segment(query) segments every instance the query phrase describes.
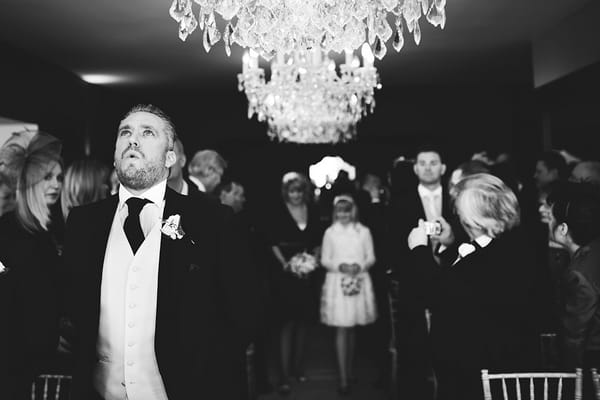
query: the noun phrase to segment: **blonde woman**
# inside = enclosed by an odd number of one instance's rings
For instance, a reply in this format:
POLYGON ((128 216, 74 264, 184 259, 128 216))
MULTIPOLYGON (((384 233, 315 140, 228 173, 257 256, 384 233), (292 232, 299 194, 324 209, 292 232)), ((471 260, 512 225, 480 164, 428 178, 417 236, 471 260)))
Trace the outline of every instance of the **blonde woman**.
POLYGON ((423 220, 409 235, 408 244, 413 256, 412 266, 420 271, 422 291, 429 293, 432 312, 431 335, 434 367, 438 383, 438 400, 483 398, 479 371, 484 368, 496 371, 518 371, 530 367, 530 349, 534 348, 534 332, 530 324, 532 317, 530 309, 535 257, 531 243, 520 231, 520 208, 514 192, 497 177, 484 173, 467 176, 456 184, 455 210, 469 238, 469 243, 452 243, 453 235, 449 224, 441 218, 442 231, 436 238, 447 247, 440 256, 447 261, 440 266, 434 263, 423 220))
POLYGON ((9 366, 7 374, 0 374, 0 390, 8 392, 0 394, 1 398, 25 398, 29 390, 31 380, 36 372, 36 364, 39 359, 53 355, 58 343, 58 296, 60 239, 53 227, 62 222, 60 217, 53 217, 51 210, 58 203, 62 184, 62 164, 60 156, 60 143, 49 135, 37 134, 26 147, 12 153, 9 164, 18 169, 15 210, 0 217, 0 260, 7 269, 10 276, 10 293, 8 300, 12 314, 1 322, 3 329, 7 329, 11 342, 0 344, 0 370, 4 370, 5 365, 9 366))
POLYGON ((99 201, 107 197, 110 189, 108 183, 110 170, 106 166, 99 162, 94 160, 85 159, 73 162, 68 168, 65 175, 62 189, 61 200, 61 208, 65 221, 71 209, 74 207, 99 201))

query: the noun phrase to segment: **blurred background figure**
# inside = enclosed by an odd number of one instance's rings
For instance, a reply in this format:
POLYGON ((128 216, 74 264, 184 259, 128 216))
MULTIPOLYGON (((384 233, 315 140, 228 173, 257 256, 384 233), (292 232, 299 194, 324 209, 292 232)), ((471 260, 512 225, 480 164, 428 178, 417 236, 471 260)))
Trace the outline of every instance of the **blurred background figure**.
POLYGON ((219 187, 217 194, 222 204, 226 205, 232 208, 235 213, 238 213, 242 211, 244 207, 246 201, 244 188, 239 182, 231 181, 219 187))
POLYGON ((113 169, 110 174, 109 180, 110 186, 110 195, 114 195, 118 193, 119 189, 119 185, 120 185, 116 171, 117 170, 113 168, 113 169))
POLYGON ((571 173, 569 180, 574 182, 583 183, 585 182, 600 186, 600 161, 583 161, 576 164, 571 173))
POLYGON ((1 216, 13 210, 15 206, 15 193, 14 189, 10 185, 9 180, 4 174, 0 173, 0 216, 1 216))
POLYGON ((193 157, 188 166, 189 180, 195 184, 191 191, 200 191, 208 194, 212 194, 221 181, 222 178, 228 165, 225 159, 220 154, 213 150, 208 149, 199 151, 193 157))
POLYGON ((109 184, 109 168, 103 164, 95 160, 85 159, 74 161, 67 169, 64 179, 61 196, 61 207, 64 219, 66 220, 71 209, 75 207, 95 202, 106 198, 109 194, 110 187, 109 184))
POLYGON ((563 156, 559 153, 555 151, 546 151, 538 157, 533 178, 538 191, 538 198, 540 198, 546 194, 549 187, 553 183, 565 179, 567 174, 567 164, 563 156))
POLYGON ((183 195, 189 195, 189 190, 190 184, 184 179, 183 170, 186 164, 187 160, 184 150, 183 144, 179 138, 176 138, 174 145, 174 151, 178 160, 176 162, 170 169, 169 177, 167 183, 170 188, 174 190, 183 195))
POLYGON ((60 265, 60 256, 62 249, 62 217, 56 207, 59 203, 63 177, 60 142, 50 135, 38 133, 27 145, 12 153, 6 164, 11 165, 17 178, 16 203, 15 210, 5 214, 0 219, 0 260, 10 273, 10 287, 2 289, 10 292, 5 300, 12 311, 8 321, 2 320, 2 329, 7 331, 10 341, 0 344, 0 370, 7 372, 0 375, 0 399, 25 399, 31 396, 30 381, 39 373, 44 362, 54 356, 58 345, 59 295, 63 283, 60 265))

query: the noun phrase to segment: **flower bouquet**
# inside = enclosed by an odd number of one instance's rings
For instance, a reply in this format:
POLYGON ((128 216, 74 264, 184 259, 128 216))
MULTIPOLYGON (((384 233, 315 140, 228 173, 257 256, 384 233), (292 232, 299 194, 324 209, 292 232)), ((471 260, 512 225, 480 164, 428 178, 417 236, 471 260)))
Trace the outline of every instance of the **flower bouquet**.
POLYGON ((363 277, 346 275, 342 277, 341 284, 342 291, 345 296, 353 296, 358 295, 361 291, 363 283, 363 277))
POLYGON ((302 252, 297 254, 292 257, 286 265, 286 271, 288 271, 300 278, 305 278, 313 271, 317 268, 318 264, 316 259, 313 255, 306 252, 302 252))

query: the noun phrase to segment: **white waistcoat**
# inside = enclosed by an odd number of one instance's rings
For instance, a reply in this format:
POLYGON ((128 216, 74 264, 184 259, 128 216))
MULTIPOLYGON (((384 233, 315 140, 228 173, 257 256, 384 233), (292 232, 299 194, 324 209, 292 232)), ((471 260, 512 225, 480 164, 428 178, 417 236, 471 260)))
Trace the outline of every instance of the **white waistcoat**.
POLYGON ((159 220, 154 226, 134 256, 124 232, 118 211, 113 221, 105 255, 102 278, 99 329, 96 348, 99 360, 94 372, 94 387, 105 400, 168 400, 159 370, 154 349, 159 261, 161 234, 159 220))

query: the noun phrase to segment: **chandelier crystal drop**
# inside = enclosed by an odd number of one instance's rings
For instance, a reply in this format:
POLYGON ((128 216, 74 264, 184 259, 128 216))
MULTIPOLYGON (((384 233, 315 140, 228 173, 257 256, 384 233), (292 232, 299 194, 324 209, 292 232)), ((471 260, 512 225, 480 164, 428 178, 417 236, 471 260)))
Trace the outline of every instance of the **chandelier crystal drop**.
POLYGON ((359 58, 350 51, 346 52, 345 63, 339 66, 340 74, 336 70, 335 61, 331 59, 321 50, 295 52, 288 56, 279 54, 271 64, 271 79, 266 82, 264 69, 259 67, 258 54, 252 51, 245 53, 243 61, 243 71, 238 76, 240 91, 244 91, 248 100, 248 119, 256 114, 259 121, 266 121, 268 125, 268 133, 271 138, 285 142, 308 143, 334 143, 347 141, 356 137, 356 124, 364 116, 373 111, 375 104, 374 91, 380 88, 377 71, 373 65, 374 57, 369 46, 365 43, 362 48, 363 65, 361 67, 359 58))
POLYGON ((417 46, 421 39, 420 21, 422 16, 433 26, 444 28, 446 20, 445 8, 446 0, 174 0, 169 13, 179 24, 179 38, 184 41, 198 26, 203 32, 203 44, 207 53, 219 40, 223 39, 227 56, 231 54, 231 45, 235 43, 244 48, 253 49, 268 61, 278 54, 288 54, 319 48, 326 53, 333 51, 339 53, 346 50, 357 50, 365 41, 372 46, 378 59, 382 59, 386 53, 386 43, 393 37, 393 47, 397 52, 403 48, 405 31, 412 35, 417 46), (197 18, 194 12, 193 2, 198 4, 197 18), (217 24, 217 14, 223 22, 217 24))

